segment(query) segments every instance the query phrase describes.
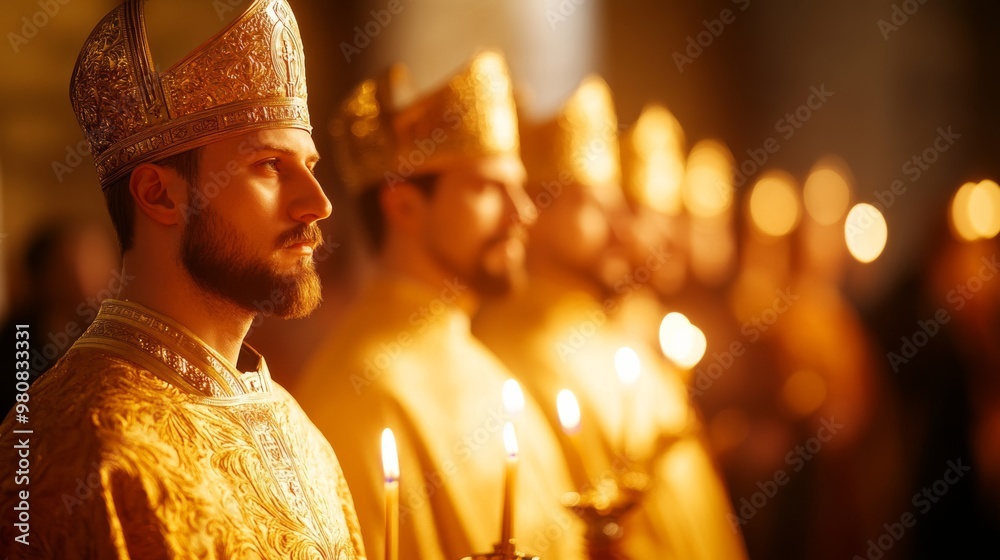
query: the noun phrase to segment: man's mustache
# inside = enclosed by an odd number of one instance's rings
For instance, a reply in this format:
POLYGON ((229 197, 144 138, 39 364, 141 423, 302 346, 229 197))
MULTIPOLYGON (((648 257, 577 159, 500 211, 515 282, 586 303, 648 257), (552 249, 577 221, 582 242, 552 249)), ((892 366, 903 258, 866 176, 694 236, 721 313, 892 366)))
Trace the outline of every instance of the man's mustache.
POLYGON ((323 243, 322 233, 318 225, 314 223, 311 225, 302 225, 281 235, 278 240, 279 247, 284 248, 304 243, 312 245, 314 249, 319 248, 323 243))

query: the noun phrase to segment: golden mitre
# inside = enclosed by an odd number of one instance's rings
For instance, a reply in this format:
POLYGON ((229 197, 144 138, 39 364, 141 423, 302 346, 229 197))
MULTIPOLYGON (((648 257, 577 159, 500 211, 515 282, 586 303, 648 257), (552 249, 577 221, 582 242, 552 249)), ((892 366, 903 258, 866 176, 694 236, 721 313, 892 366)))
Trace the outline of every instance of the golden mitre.
POLYGON ((411 176, 435 171, 457 162, 474 158, 506 154, 518 155, 519 142, 510 75, 505 60, 498 51, 486 50, 473 57, 466 67, 441 87, 406 107, 397 107, 396 99, 405 88, 406 74, 402 66, 396 65, 379 78, 364 80, 343 102, 331 125, 338 170, 349 192, 355 195, 375 186, 395 183, 411 176))
POLYGON ((602 200, 620 199, 620 161, 617 118, 610 89, 604 80, 595 75, 585 79, 566 102, 555 117, 547 121, 536 123, 529 122, 524 118, 519 119, 523 162, 527 171, 529 192, 542 185, 554 182, 564 186, 579 185, 589 189, 602 200))
POLYGON ((631 204, 642 206, 667 215, 677 215, 682 209, 682 187, 685 169, 685 143, 684 132, 676 118, 663 105, 651 104, 645 107, 636 122, 621 135, 622 186, 626 197, 631 204))
POLYGON ((127 0, 103 18, 84 43, 71 79, 70 94, 72 105, 94 156, 102 189, 124 176, 141 163, 155 161, 235 135, 265 128, 291 127, 311 131, 308 109, 303 46, 295 17, 286 0, 254 0, 248 9, 219 33, 164 72, 156 72, 146 35, 144 0, 127 0))

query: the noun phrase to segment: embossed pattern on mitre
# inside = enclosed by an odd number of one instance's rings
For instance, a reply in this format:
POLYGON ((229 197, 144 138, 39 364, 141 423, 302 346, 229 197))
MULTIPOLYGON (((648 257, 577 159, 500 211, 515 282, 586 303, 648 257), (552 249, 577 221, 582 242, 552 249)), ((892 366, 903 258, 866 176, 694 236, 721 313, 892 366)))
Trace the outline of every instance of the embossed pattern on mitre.
POLYGON ((403 73, 397 65, 380 80, 366 80, 346 99, 331 126, 339 161, 343 162, 341 177, 350 191, 356 192, 381 183, 387 172, 405 175, 429 171, 453 161, 502 154, 518 155, 519 145, 516 113, 509 70, 500 52, 488 50, 475 55, 465 68, 450 79, 446 84, 406 107, 395 107, 392 101, 400 85, 403 73), (404 170, 413 166, 412 173, 404 170))
POLYGON ((292 127, 312 131, 308 110, 303 47, 294 14, 285 0, 255 0, 243 15, 163 74, 156 72, 146 36, 143 9, 144 0, 128 0, 100 21, 83 46, 71 80, 70 93, 74 111, 91 147, 103 189, 140 163, 162 159, 237 134, 270 127, 292 127))

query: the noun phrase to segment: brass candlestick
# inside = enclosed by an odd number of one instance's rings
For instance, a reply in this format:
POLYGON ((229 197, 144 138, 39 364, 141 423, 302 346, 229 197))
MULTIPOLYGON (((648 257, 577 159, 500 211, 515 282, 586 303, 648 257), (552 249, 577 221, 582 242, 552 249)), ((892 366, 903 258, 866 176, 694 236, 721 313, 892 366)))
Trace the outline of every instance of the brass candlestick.
POLYGON ((596 487, 580 492, 569 492, 562 497, 562 504, 570 509, 586 523, 587 529, 585 537, 587 556, 592 560, 629 560, 622 549, 622 539, 625 535, 623 520, 640 502, 653 483, 650 476, 640 472, 628 471, 616 479, 608 478, 598 483, 596 487))

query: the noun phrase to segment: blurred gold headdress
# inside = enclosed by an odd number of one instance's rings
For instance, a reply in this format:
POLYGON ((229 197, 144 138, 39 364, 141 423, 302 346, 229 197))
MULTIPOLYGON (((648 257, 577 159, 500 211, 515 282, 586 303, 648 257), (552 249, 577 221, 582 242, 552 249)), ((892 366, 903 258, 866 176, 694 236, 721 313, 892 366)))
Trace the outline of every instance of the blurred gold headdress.
POLYGON ((610 90, 605 80, 592 76, 585 79, 553 119, 539 123, 528 123, 522 117, 520 130, 522 147, 522 159, 527 171, 529 188, 554 181, 564 185, 577 184, 587 187, 603 199, 605 194, 619 199, 620 165, 617 119, 610 90))
POLYGON ((93 153, 102 189, 124 176, 139 164, 157 160, 248 131, 278 127, 292 127, 311 131, 308 109, 303 47, 294 15, 286 0, 255 0, 239 18, 165 72, 156 72, 146 35, 143 0, 128 0, 108 14, 90 34, 80 53, 70 84, 71 103, 93 153))
POLYGON ((519 142, 510 75, 502 55, 495 51, 484 51, 475 56, 466 67, 439 89, 404 108, 396 108, 395 100, 405 75, 401 66, 394 66, 380 78, 363 81, 345 100, 331 124, 336 160, 345 185, 353 195, 377 185, 402 180, 411 175, 441 168, 451 162, 498 154, 517 154, 519 142))
POLYGON ((622 172, 622 184, 626 198, 632 203, 669 215, 677 215, 682 209, 682 188, 685 168, 684 133, 677 119, 662 105, 652 104, 645 107, 636 122, 622 135, 621 144, 622 172))

